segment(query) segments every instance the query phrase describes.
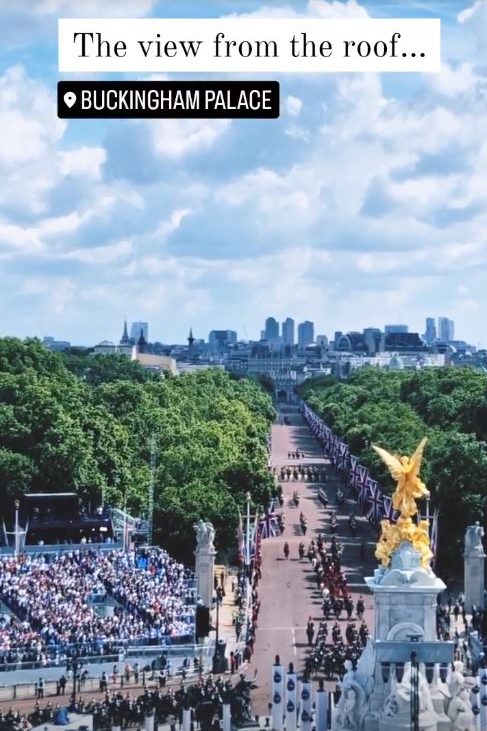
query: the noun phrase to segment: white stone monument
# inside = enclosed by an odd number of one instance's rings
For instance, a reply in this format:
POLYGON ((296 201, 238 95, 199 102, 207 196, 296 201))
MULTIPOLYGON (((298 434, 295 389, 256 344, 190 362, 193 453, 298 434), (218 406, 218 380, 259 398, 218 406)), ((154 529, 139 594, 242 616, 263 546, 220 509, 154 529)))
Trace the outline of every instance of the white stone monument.
POLYGON ((215 531, 211 523, 200 520, 193 526, 196 532, 197 544, 195 554, 195 570, 197 582, 197 591, 204 605, 208 608, 212 609, 212 601, 214 589, 214 569, 216 552, 213 544, 215 535, 215 531))
POLYGON ((471 612, 473 605, 482 610, 484 606, 484 570, 485 554, 482 539, 484 535, 484 529, 477 521, 474 526, 469 526, 466 531, 465 538, 464 563, 465 603, 466 612, 471 612))

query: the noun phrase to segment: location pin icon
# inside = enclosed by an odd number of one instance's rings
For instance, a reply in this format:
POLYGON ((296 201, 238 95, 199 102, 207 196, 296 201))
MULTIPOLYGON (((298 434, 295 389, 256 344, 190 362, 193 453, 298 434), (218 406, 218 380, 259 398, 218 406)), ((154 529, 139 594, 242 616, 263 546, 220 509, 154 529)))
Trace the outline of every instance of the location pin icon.
POLYGON ((65 93, 63 98, 65 103, 68 108, 72 108, 73 106, 76 102, 76 95, 75 93, 70 91, 65 93))

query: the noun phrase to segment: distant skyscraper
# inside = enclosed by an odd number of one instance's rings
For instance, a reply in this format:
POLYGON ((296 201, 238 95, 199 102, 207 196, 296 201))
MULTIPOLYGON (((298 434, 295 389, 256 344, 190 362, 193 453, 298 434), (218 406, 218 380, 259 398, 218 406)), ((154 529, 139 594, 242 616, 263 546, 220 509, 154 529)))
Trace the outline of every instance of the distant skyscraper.
POLYGON ((273 317, 268 317, 265 322, 265 339, 268 341, 276 341, 279 337, 279 324, 277 320, 273 317))
POLYGON ((227 330, 214 330, 209 333, 209 344, 212 348, 217 349, 225 349, 229 345, 237 343, 237 334, 235 331, 227 330))
POLYGON ((133 341, 137 343, 139 339, 142 331, 145 341, 147 342, 149 341, 148 322, 133 322, 131 326, 130 336, 133 341))
POLYGON ((294 331, 295 325, 293 318, 288 317, 282 324, 282 337, 284 345, 290 345, 290 346, 294 345, 295 339, 294 331))
POLYGON ((404 324, 388 324, 386 325, 385 326, 385 334, 400 333, 408 333, 408 325, 404 324))
POLYGON ((445 317, 438 317, 438 336, 441 341, 450 341, 454 340, 454 321, 445 317))
POLYGON ((298 325, 298 345, 303 348, 310 344, 314 342, 314 323, 310 321, 305 321, 298 325))
POLYGON ((435 321, 435 319, 431 317, 426 318, 425 340, 428 344, 432 344, 437 338, 437 331, 435 321))

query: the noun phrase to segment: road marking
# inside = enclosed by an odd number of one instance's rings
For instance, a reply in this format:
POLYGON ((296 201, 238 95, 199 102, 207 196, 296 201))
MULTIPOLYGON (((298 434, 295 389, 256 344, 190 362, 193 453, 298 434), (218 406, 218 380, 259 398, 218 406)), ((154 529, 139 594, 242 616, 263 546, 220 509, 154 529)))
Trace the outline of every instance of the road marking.
POLYGON ((276 626, 268 627, 258 627, 259 631, 272 631, 270 630, 282 631, 286 630, 287 631, 291 630, 293 633, 295 629, 301 630, 302 629, 306 629, 306 627, 304 626, 299 626, 291 625, 293 626, 274 627, 276 626))
POLYGON ((297 653, 296 644, 295 629, 293 625, 292 630, 292 638, 293 650, 295 656, 297 653))

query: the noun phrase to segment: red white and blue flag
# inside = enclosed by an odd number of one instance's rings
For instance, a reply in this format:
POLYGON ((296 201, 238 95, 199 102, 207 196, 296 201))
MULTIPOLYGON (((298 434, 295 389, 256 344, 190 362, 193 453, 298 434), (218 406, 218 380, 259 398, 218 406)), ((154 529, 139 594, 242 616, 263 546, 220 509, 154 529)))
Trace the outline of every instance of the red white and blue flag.
POLYGON ((277 514, 274 511, 266 510, 264 517, 260 519, 259 524, 259 534, 262 539, 274 537, 280 535, 280 532, 277 514))
POLYGON ((389 496, 383 496, 383 506, 384 518, 393 521, 397 520, 397 511, 394 510, 393 505, 393 499, 389 496))
POLYGON ((384 513, 383 494, 376 480, 368 478, 367 483, 367 500, 370 506, 367 515, 368 522, 378 523, 382 518, 384 513))

